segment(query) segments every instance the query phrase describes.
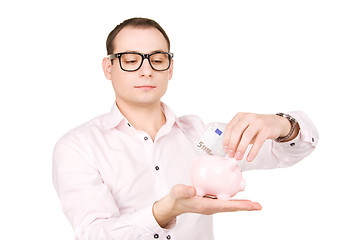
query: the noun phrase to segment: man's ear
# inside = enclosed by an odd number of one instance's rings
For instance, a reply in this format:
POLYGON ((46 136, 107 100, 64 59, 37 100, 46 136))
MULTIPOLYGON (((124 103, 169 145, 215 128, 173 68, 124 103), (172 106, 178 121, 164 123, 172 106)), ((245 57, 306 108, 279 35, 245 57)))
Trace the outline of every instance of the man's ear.
POLYGON ((171 65, 169 69, 169 80, 173 79, 172 78, 173 72, 173 66, 174 62, 172 58, 171 60, 171 65))
POLYGON ((105 77, 109 80, 111 80, 111 60, 109 58, 105 57, 104 56, 102 63, 103 70, 105 77))

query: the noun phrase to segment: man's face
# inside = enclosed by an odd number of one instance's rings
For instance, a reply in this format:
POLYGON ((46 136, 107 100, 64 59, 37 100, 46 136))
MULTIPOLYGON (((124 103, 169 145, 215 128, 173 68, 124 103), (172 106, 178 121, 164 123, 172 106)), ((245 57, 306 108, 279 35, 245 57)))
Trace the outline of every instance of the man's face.
MULTIPOLYGON (((143 63, 140 69, 134 72, 128 72, 124 71, 120 68, 119 59, 115 58, 112 65, 110 60, 104 57, 103 64, 104 74, 111 81, 116 94, 116 100, 118 104, 124 104, 136 106, 147 106, 160 103, 160 100, 167 90, 168 82, 172 77, 173 63, 167 71, 157 71, 151 68, 148 59, 144 59, 143 63)), ((131 52, 136 52, 148 54, 158 51, 168 52, 168 48, 167 43, 161 32, 154 28, 144 28, 124 27, 114 39, 114 53, 131 52)))

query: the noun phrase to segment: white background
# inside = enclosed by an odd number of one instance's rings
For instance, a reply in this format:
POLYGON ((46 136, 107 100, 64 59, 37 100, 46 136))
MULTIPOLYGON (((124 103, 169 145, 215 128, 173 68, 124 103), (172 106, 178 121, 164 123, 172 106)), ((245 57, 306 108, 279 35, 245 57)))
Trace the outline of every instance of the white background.
POLYGON ((109 111, 114 100, 114 93, 110 82, 104 78, 101 66, 102 58, 106 55, 105 42, 108 33, 124 19, 136 16, 152 18, 159 22, 169 35, 175 55, 175 72, 164 100, 178 115, 197 114, 207 123, 214 121, 228 121, 238 112, 275 113, 279 111, 302 110, 307 113, 316 125, 320 134, 320 142, 313 154, 292 168, 245 172, 247 186, 246 191, 235 196, 261 202, 263 211, 219 214, 215 216, 215 239, 347 239, 348 196, 347 191, 347 112, 348 48, 348 10, 346 1, 297 0, 291 1, 274 0, 254 1, 23 1, 1 1, 0 6, 0 98, 1 110, 0 139, 1 239, 73 239, 72 228, 63 214, 51 180, 51 157, 54 144, 64 133, 96 116, 109 111))

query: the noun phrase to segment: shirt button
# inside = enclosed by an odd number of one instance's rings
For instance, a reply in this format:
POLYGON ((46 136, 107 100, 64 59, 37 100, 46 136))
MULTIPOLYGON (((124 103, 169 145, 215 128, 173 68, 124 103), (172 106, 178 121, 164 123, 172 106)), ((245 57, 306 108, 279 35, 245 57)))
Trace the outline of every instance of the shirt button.
POLYGON ((290 146, 295 146, 295 143, 291 143, 290 146))
POLYGON ((157 170, 159 170, 159 166, 155 166, 155 170, 159 171, 157 170))
POLYGON ((128 126, 131 127, 130 123, 127 123, 128 126))
POLYGON ((145 135, 144 140, 147 141, 148 139, 147 135, 146 137, 145 135))
POLYGON ((314 140, 316 139, 312 138, 312 142, 316 141, 314 140))
POLYGON ((155 239, 159 238, 159 236, 160 235, 156 234, 154 236, 155 239))
POLYGON ((171 236, 169 235, 165 238, 170 239, 171 239, 171 236))

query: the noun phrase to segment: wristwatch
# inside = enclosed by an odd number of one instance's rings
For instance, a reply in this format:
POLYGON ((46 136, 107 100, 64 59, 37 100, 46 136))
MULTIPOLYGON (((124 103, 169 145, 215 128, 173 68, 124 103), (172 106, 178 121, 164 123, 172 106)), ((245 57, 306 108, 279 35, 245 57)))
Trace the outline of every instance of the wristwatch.
POLYGON ((283 113, 277 113, 276 115, 287 118, 290 121, 291 125, 291 129, 289 133, 289 134, 284 137, 278 137, 278 138, 274 140, 278 142, 283 142, 289 138, 290 138, 290 137, 293 133, 297 124, 298 124, 297 120, 291 116, 287 114, 283 113))

